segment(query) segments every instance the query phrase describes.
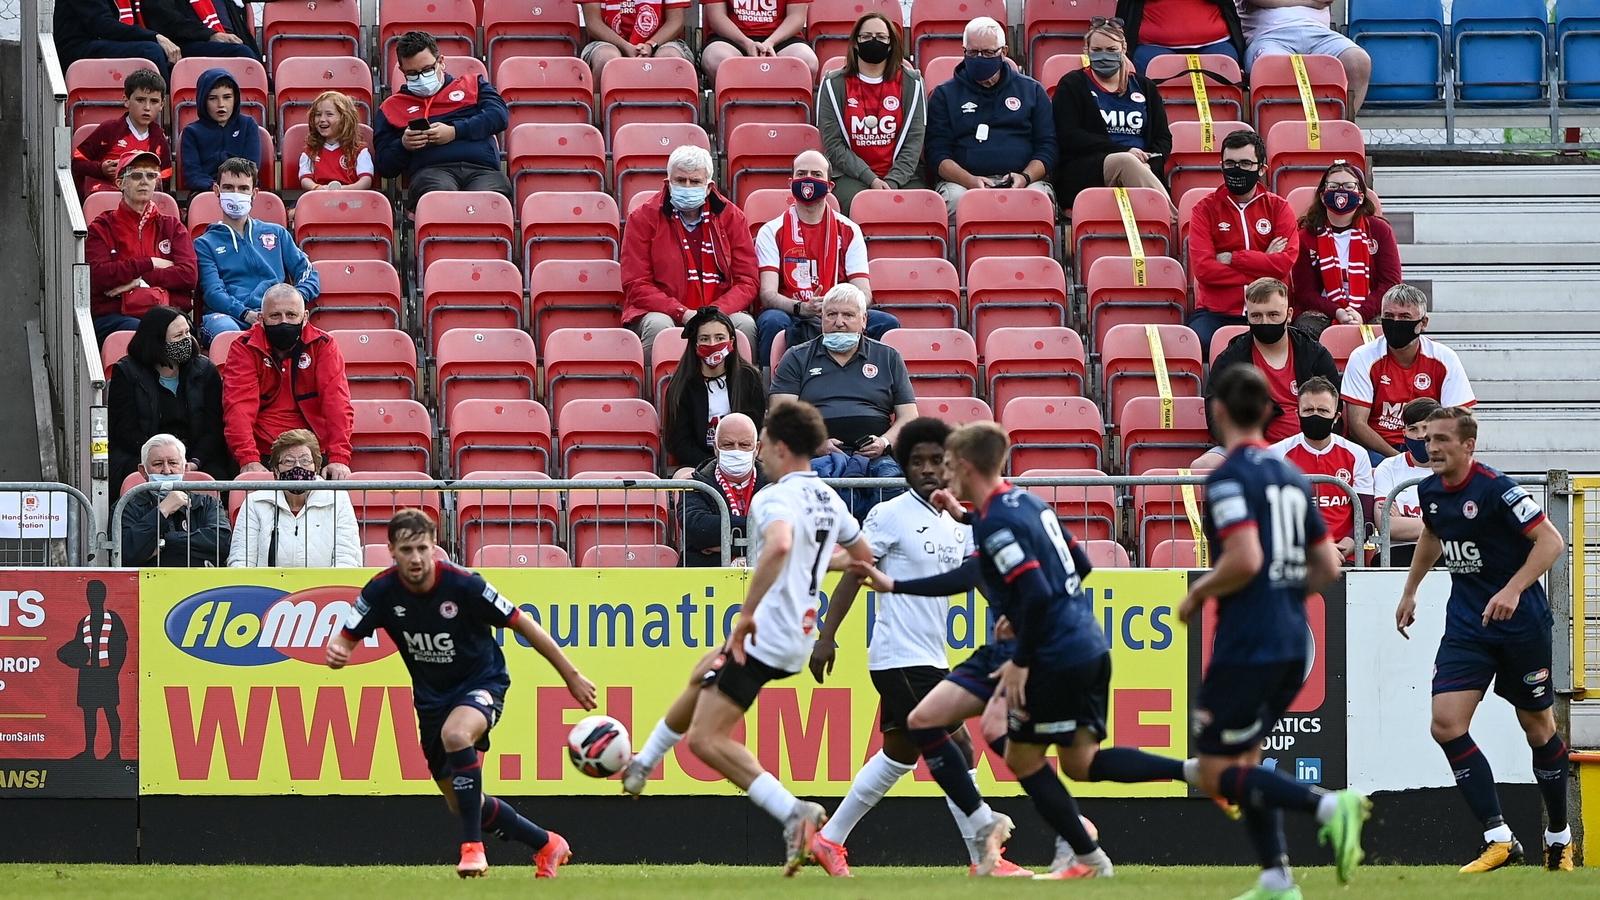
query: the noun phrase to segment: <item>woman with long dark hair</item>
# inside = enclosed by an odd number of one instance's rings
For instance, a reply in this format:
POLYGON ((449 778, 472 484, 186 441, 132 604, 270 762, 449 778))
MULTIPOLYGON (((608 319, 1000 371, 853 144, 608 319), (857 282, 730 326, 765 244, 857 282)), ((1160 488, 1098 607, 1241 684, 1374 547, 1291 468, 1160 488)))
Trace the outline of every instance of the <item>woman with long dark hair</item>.
POLYGON ((1361 169, 1341 161, 1330 166, 1320 180, 1313 199, 1300 218, 1300 251, 1293 272, 1293 306, 1299 313, 1295 324, 1315 337, 1332 324, 1360 324, 1377 320, 1383 295, 1403 278, 1399 249, 1392 227, 1378 214, 1361 169))
POLYGON ((921 75, 903 65, 901 28, 881 13, 871 11, 858 19, 850 34, 843 68, 825 74, 818 93, 818 124, 834 183, 832 190, 846 216, 855 195, 864 190, 926 189, 921 173, 926 114, 925 91, 921 75))
POLYGON ((750 416, 760 430, 766 404, 759 371, 739 354, 732 320, 717 307, 702 307, 683 327, 682 334, 687 342, 676 371, 669 380, 661 406, 664 440, 669 458, 680 473, 676 477, 691 477, 693 469, 714 456, 714 432, 720 417, 737 412, 750 416))

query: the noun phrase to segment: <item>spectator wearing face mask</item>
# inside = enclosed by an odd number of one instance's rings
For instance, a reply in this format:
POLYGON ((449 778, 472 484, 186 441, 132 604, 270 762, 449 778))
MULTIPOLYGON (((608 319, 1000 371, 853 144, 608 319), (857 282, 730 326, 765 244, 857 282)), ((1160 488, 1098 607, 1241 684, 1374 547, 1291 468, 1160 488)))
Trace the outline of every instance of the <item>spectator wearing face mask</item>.
MULTIPOLYGON (((262 490, 249 492, 236 524, 228 559, 228 567, 362 567, 363 552, 355 515, 348 491, 308 490, 262 490)), ((281 433, 271 448, 269 468, 278 481, 311 482, 317 480, 322 463, 318 438, 308 430, 296 429, 281 433)))
MULTIPOLYGON (((1363 509, 1364 521, 1371 524, 1374 486, 1371 464, 1365 450, 1333 432, 1339 415, 1339 389, 1329 379, 1314 377, 1301 385, 1298 400, 1299 433, 1271 445, 1270 451, 1295 464, 1306 475, 1332 476, 1353 488, 1363 509)), ((1315 500, 1323 515, 1329 534, 1342 554, 1349 560, 1367 536, 1354 534, 1354 518, 1350 494, 1332 483, 1313 484, 1315 500)))
POLYGON ((187 451, 182 442, 171 434, 157 434, 148 439, 141 449, 139 469, 149 481, 162 484, 161 490, 143 491, 129 498, 120 522, 122 541, 122 565, 128 567, 202 567, 221 566, 229 554, 231 529, 217 496, 181 489, 187 465, 187 451))
POLYGON ((758 430, 764 417, 766 401, 759 370, 740 356, 731 319, 714 307, 703 307, 681 330, 686 343, 678 365, 667 384, 661 406, 664 439, 669 458, 679 468, 674 477, 686 478, 715 454, 714 434, 722 418, 737 413, 751 418, 758 430))
POLYGON ((848 216, 855 196, 865 190, 926 189, 921 167, 926 125, 926 91, 920 74, 902 65, 902 36, 898 25, 878 11, 864 14, 853 27, 842 68, 827 73, 819 86, 817 123, 834 182, 832 192, 848 216))
POLYGON ((213 224, 194 242, 205 313, 200 321, 206 345, 223 332, 247 329, 260 320, 264 293, 274 285, 289 283, 308 305, 320 295, 320 276, 307 257, 297 246, 285 227, 251 217, 256 189, 257 166, 249 159, 235 158, 224 161, 211 188, 219 198, 223 219, 213 224))
MULTIPOLYGON (((728 505, 734 542, 732 550, 735 565, 742 564, 739 559, 748 553, 747 518, 752 497, 769 484, 756 459, 759 430, 753 419, 741 413, 732 413, 718 421, 715 438, 716 455, 700 464, 690 477, 717 490, 728 505)), ((721 512, 703 492, 696 491, 683 495, 683 525, 686 552, 682 563, 688 567, 720 566, 721 512)))
MULTIPOLYGON (((1265 434, 1268 440, 1276 443, 1299 432, 1295 414, 1302 386, 1318 376, 1338 385, 1340 379, 1335 361, 1329 351, 1305 332, 1288 324, 1293 311, 1289 306, 1287 285, 1277 279, 1263 278, 1254 282, 1246 289, 1245 306, 1249 332, 1236 337, 1213 359, 1203 396, 1210 398, 1218 374, 1234 364, 1248 364, 1260 369, 1267 379, 1276 408, 1268 417, 1265 434)), ((1203 468, 1213 468, 1221 462, 1221 454, 1214 454, 1215 460, 1203 468)), ((1209 402, 1207 408, 1208 424, 1211 413, 1209 402)))
MULTIPOLYGON (((1380 509, 1397 485, 1434 474, 1429 465, 1426 419, 1441 406, 1437 401, 1425 397, 1413 400, 1405 405, 1401 415, 1405 426, 1405 452, 1385 459, 1374 468, 1374 502, 1380 509)), ((1391 566, 1402 568, 1409 566, 1424 526, 1415 484, 1399 492, 1390 513, 1391 566)))
POLYGON ((1300 252, 1294 270, 1295 304, 1300 314, 1295 324, 1317 338, 1331 323, 1356 325, 1377 320, 1382 296, 1403 278, 1399 249, 1390 223, 1376 214, 1376 207, 1367 190, 1364 175, 1357 167, 1342 162, 1331 165, 1321 178, 1315 198, 1300 219, 1300 252))
POLYGON ((1381 308, 1382 336, 1356 349, 1347 362, 1342 388, 1348 411, 1349 434, 1352 440, 1371 451, 1373 463, 1405 451, 1403 410, 1407 402, 1425 396, 1447 407, 1472 407, 1477 401, 1459 358, 1452 349, 1423 335, 1428 323, 1426 294, 1412 285, 1399 283, 1384 295, 1381 308))

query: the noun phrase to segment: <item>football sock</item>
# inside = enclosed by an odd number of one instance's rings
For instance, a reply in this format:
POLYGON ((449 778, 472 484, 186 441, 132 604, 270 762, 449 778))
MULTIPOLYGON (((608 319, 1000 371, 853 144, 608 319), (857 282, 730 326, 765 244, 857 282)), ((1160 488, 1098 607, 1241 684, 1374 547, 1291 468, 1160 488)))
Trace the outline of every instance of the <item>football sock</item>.
POLYGON ((825 839, 842 845, 860 819, 880 801, 901 777, 912 771, 914 767, 893 760, 880 751, 869 759, 855 777, 847 794, 833 813, 821 832, 825 839))
POLYGON ((1284 836, 1282 810, 1255 805, 1243 805, 1242 816, 1252 846, 1263 869, 1267 870, 1287 866, 1286 840, 1284 836))
POLYGON ((1544 835, 1544 843, 1546 847, 1557 844, 1569 844, 1573 841, 1570 826, 1568 826, 1559 831, 1554 832, 1547 829, 1544 835))
MULTIPOLYGON (((1470 735, 1465 733, 1453 740, 1442 742, 1440 746, 1447 758, 1456 783, 1474 816, 1488 829, 1504 823, 1490 763, 1470 735)), ((1500 840, 1509 840, 1509 829, 1506 837, 1500 840)))
POLYGON ((1485 842, 1504 843, 1512 841, 1514 837, 1513 833, 1500 817, 1497 817, 1486 824, 1484 834, 1485 842))
MULTIPOLYGON (((982 853, 982 848, 975 839, 975 831, 969 819, 947 795, 945 800, 961 834, 964 842, 968 850, 971 863, 975 865, 981 861, 982 853)), ((977 769, 971 769, 968 774, 976 781, 977 769)))
POLYGON ((946 795, 965 815, 972 816, 983 804, 982 797, 968 771, 966 757, 943 728, 911 729, 909 735, 921 751, 931 773, 946 795))
POLYGON ((1329 792, 1319 795, 1317 808, 1315 814, 1317 821, 1322 824, 1326 824, 1334 818, 1338 810, 1338 797, 1336 793, 1329 792))
POLYGON ((1071 845, 1075 854, 1081 857, 1091 854, 1098 846, 1094 839, 1090 837, 1080 817, 1078 806, 1051 766, 1045 765, 1031 775, 1018 779, 1021 785, 1032 800, 1042 818, 1071 845))
POLYGON ((481 762, 476 748, 468 747, 448 753, 447 760, 451 768, 451 781, 462 823, 464 842, 482 842, 482 811, 483 803, 481 762))
POLYGON ((669 750, 683 739, 684 734, 673 731, 663 719, 657 722, 643 747, 635 754, 634 759, 646 764, 652 770, 659 764, 669 750))
POLYGON ((747 793, 751 800, 781 823, 786 822, 798 803, 797 798, 782 785, 775 776, 768 772, 764 772, 751 783, 747 793))
POLYGON ((1273 891, 1285 891, 1291 889, 1294 884, 1292 872, 1287 866, 1276 866, 1262 871, 1259 877, 1259 882, 1263 888, 1273 891))
POLYGON ((1200 762, 1198 758, 1190 758, 1182 762, 1183 780, 1193 787, 1199 787, 1200 783, 1200 762))
POLYGON ((1568 747, 1557 733, 1544 746, 1532 749, 1533 763, 1533 772, 1542 795, 1548 816, 1548 829, 1557 832, 1565 830, 1567 826, 1567 788, 1569 761, 1568 747))
POLYGON ((502 840, 522 842, 537 851, 543 848, 549 841, 548 832, 519 814, 513 807, 493 796, 484 795, 482 806, 482 829, 494 834, 502 840))
POLYGON ((1162 780, 1182 780, 1184 776, 1184 761, 1158 756, 1130 748, 1113 746, 1099 749, 1089 767, 1088 775, 1091 782, 1105 781, 1132 783, 1162 780))
POLYGON ((1254 806, 1269 808, 1297 810, 1312 813, 1316 811, 1320 797, 1310 787, 1298 783, 1273 770, 1258 766, 1233 766, 1223 772, 1219 779, 1219 790, 1223 797, 1243 808, 1254 806))
POLYGON ((1008 735, 1003 733, 990 740, 986 741, 991 750, 1002 759, 1004 758, 1008 744, 1008 735))

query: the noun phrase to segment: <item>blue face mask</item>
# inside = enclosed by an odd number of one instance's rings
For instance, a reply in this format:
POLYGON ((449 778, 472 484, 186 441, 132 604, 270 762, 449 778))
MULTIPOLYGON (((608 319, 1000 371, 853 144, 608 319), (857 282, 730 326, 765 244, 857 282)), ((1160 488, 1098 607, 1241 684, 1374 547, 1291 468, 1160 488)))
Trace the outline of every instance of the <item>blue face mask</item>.
POLYGON ((859 342, 860 334, 852 332, 830 332, 822 335, 822 341, 825 348, 833 352, 844 352, 854 349, 859 342))
POLYGON ((1421 439, 1406 437, 1404 441, 1408 452, 1411 456, 1413 461, 1422 464, 1426 464, 1429 459, 1429 453, 1426 439, 1421 439))
POLYGON ((708 194, 708 186, 689 186, 669 185, 669 195, 673 206, 681 212, 690 213, 699 211, 705 204, 708 194))
POLYGON ((1004 57, 999 56, 995 57, 968 57, 964 60, 965 72, 976 81, 981 83, 986 82, 999 74, 1006 63, 1004 57))
POLYGON ((183 478, 183 473, 164 474, 162 473, 151 473, 147 475, 147 480, 151 482, 169 485, 182 482, 183 478))
POLYGON ((443 83, 439 70, 436 66, 423 73, 406 76, 407 88, 411 94, 423 97, 430 97, 439 92, 443 83))

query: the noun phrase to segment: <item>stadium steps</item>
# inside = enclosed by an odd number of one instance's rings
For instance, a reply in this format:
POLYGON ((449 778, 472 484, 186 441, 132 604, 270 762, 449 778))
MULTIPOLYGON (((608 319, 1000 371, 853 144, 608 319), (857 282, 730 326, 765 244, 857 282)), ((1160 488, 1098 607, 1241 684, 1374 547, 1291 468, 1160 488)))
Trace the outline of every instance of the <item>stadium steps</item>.
POLYGON ((1500 332, 1507 325, 1507 297, 1516 297, 1516 326, 1526 333, 1590 333, 1600 330, 1600 257, 1587 265, 1572 265, 1553 270, 1550 265, 1526 264, 1506 264, 1487 267, 1406 263, 1408 280, 1431 282, 1432 309, 1430 327, 1435 335, 1500 332))
POLYGON ((1600 403, 1600 381, 1594 361, 1600 358, 1600 335, 1540 335, 1499 333, 1485 334, 1449 335, 1447 343, 1462 360, 1480 402, 1557 403, 1600 403))

